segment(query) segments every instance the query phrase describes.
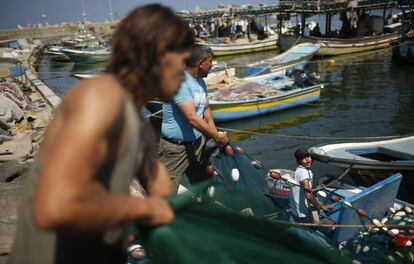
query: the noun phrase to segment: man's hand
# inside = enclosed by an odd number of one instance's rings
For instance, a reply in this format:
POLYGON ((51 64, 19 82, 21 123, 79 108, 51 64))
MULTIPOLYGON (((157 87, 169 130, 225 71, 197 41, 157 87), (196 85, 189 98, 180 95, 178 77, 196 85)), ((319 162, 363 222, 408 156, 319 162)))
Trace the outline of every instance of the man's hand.
POLYGON ((227 132, 226 131, 224 132, 218 132, 218 137, 214 139, 216 140, 214 141, 216 141, 218 146, 220 147, 224 147, 225 146, 228 144, 227 132))
POLYGON ((321 208, 323 211, 328 211, 333 208, 333 206, 329 204, 325 204, 327 205, 322 205, 321 208))
POLYGON ((170 206, 166 200, 158 196, 148 196, 145 200, 148 212, 146 217, 139 220, 142 224, 150 226, 155 226, 159 225, 168 224, 174 220, 175 216, 173 211, 170 206))

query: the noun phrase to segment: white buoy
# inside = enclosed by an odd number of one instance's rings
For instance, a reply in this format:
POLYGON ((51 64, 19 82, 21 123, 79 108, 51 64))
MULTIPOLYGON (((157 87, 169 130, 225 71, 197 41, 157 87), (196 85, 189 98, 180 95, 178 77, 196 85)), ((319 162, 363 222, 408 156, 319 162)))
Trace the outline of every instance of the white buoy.
POLYGON ((394 214, 398 211, 393 207, 392 207, 388 209, 390 210, 389 211, 393 214, 394 214))
POLYGON ((381 221, 382 225, 384 225, 389 219, 386 217, 384 217, 381 221))
POLYGON ((366 246, 361 250, 366 253, 367 252, 370 250, 369 246, 366 246))
POLYGON ((381 228, 382 227, 382 223, 377 219, 372 219, 372 222, 376 227, 381 228))
POLYGON ((349 202, 348 201, 344 201, 343 204, 347 206, 352 208, 352 204, 349 202))
POLYGON ((399 230, 397 229, 392 229, 389 231, 396 235, 400 234, 399 233, 399 230))
POLYGON ((399 211, 394 215, 399 216, 404 216, 407 214, 403 211, 399 211))
POLYGON ((234 182, 237 182, 239 180, 240 176, 239 170, 237 168, 233 168, 231 172, 231 175, 234 182))
POLYGON ((405 226, 407 224, 405 223, 407 222, 403 221, 399 223, 398 224, 398 225, 405 226))
POLYGON ((413 213, 413 211, 411 207, 408 206, 407 205, 404 209, 407 214, 409 214, 413 213))
POLYGON ((325 192, 321 190, 317 192, 317 195, 321 197, 322 198, 326 198, 327 196, 326 192, 325 192))
POLYGON ((385 232, 388 232, 388 228, 384 226, 383 228, 382 226, 382 230, 385 232))
POLYGON ((356 251, 356 254, 359 254, 362 248, 362 246, 361 245, 357 245, 356 249, 355 253, 356 251))
POLYGON ((411 246, 412 246, 412 241, 410 240, 408 240, 405 245, 406 247, 411 246))
POLYGON ((207 191, 208 196, 212 198, 214 197, 215 189, 215 187, 214 186, 210 186, 207 191))
POLYGON ((394 216, 392 219, 396 221, 398 221, 402 219, 402 217, 400 216, 394 216))

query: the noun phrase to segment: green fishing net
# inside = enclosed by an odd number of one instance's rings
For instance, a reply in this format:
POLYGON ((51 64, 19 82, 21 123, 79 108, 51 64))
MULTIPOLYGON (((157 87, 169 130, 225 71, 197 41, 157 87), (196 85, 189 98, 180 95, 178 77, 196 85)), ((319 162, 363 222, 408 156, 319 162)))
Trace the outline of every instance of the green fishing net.
MULTIPOLYGON (((131 226, 131 234, 128 263, 321 263, 411 263, 412 249, 398 249, 392 244, 392 239, 383 232, 370 235, 366 231, 350 241, 340 250, 331 246, 319 236, 315 235, 315 230, 308 227, 299 227, 288 220, 287 207, 287 199, 272 199, 267 195, 269 186, 274 186, 274 180, 267 176, 268 171, 259 161, 252 159, 241 147, 230 144, 231 149, 227 148, 212 154, 209 171, 212 175, 212 181, 190 188, 189 192, 168 198, 177 217, 172 224, 152 228, 131 226)), ((282 192, 274 195, 286 198, 286 193, 282 192)), ((282 190, 286 186, 278 186, 282 190)))

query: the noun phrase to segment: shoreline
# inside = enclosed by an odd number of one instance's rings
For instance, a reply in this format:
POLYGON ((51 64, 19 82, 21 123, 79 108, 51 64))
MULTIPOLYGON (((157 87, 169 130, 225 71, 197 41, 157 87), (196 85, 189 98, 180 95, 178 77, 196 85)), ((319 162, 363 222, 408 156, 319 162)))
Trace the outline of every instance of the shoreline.
POLYGON ((0 117, 0 217, 0 264, 7 263, 8 256, 13 240, 16 225, 18 204, 22 198, 21 192, 24 188, 28 173, 44 134, 56 108, 60 104, 61 100, 39 77, 36 71, 36 66, 44 44, 39 40, 32 41, 27 39, 19 40, 23 48, 15 50, 5 49, 0 49, 0 55, 17 55, 7 59, 0 59, 0 72, 7 72, 9 66, 14 64, 15 67, 26 68, 25 73, 20 76, 0 76, 0 92, 1 110, 7 114, 0 117))

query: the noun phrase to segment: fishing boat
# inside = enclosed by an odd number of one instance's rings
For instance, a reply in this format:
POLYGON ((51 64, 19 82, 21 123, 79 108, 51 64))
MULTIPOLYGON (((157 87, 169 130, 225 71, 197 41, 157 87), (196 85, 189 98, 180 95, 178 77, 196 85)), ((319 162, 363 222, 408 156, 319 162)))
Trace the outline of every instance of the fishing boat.
POLYGON ((400 32, 391 32, 399 26, 391 27, 384 24, 387 19, 387 9, 392 8, 397 6, 397 1, 392 2, 371 0, 361 1, 329 1, 325 2, 317 1, 313 1, 309 2, 280 0, 281 12, 280 20, 284 15, 288 15, 300 9, 301 19, 301 25, 297 24, 293 31, 286 34, 280 34, 278 43, 282 51, 289 49, 292 45, 300 43, 314 43, 322 46, 315 55, 322 56, 333 56, 354 53, 383 48, 396 44, 401 37, 400 32), (315 15, 317 14, 325 16, 325 31, 322 33, 318 24, 314 27, 305 21, 310 14, 315 15), (342 25, 340 29, 332 28, 332 18, 338 15, 342 25), (382 16, 366 13, 367 10, 379 10, 384 11, 382 16))
POLYGON ((271 58, 247 65, 246 74, 250 76, 284 70, 299 66, 305 66, 312 58, 316 52, 320 49, 320 45, 311 43, 301 43, 293 46, 283 53, 271 58))
POLYGON ((242 79, 234 85, 225 89, 220 90, 209 94, 209 103, 213 118, 217 122, 231 121, 251 117, 295 107, 310 103, 318 100, 320 96, 320 92, 323 85, 314 83, 307 78, 300 85, 297 81, 297 77, 293 78, 281 75, 281 72, 242 79))
POLYGON ((206 43, 200 43, 203 45, 207 46, 211 48, 215 56, 221 56, 234 55, 255 52, 273 50, 277 48, 276 42, 277 42, 278 35, 274 35, 262 40, 256 40, 250 41, 246 39, 237 40, 237 42, 233 43, 224 43, 220 44, 206 43))
POLYGON ((78 50, 62 48, 63 49, 59 49, 74 62, 79 63, 92 63, 106 61, 110 60, 111 52, 107 50, 78 50))
POLYGON ((377 141, 363 142, 358 142, 331 144, 313 147, 310 149, 310 153, 313 158, 322 162, 331 164, 341 168, 348 168, 352 167, 353 170, 371 170, 389 172, 403 172, 414 171, 414 136, 410 136, 394 139, 377 141))
POLYGON ((366 37, 343 39, 345 38, 326 38, 309 36, 305 37, 299 37, 291 35, 280 36, 279 41, 279 46, 282 51, 288 50, 294 43, 311 43, 320 45, 320 49, 316 53, 315 55, 320 56, 333 56, 354 53, 366 51, 388 47, 392 45, 397 43, 401 37, 399 33, 392 33, 375 36, 370 36, 366 37))
MULTIPOLYGON (((385 227, 385 223, 395 215, 403 215, 397 211, 405 211, 404 208, 409 207, 407 211, 412 212, 413 205, 403 201, 396 199, 402 178, 402 174, 397 173, 367 188, 352 186, 343 182, 337 182, 335 186, 322 188, 314 193, 318 201, 324 204, 330 204, 334 207, 328 212, 319 211, 320 216, 319 223, 322 223, 322 227, 311 230, 311 233, 318 236, 334 247, 345 244, 350 240, 360 234, 370 226, 377 229, 372 230, 372 233, 383 232, 388 236, 394 237, 398 234, 400 230, 388 233, 388 228, 385 227), (323 227, 324 223, 327 226, 331 225, 336 228, 329 228, 323 227), (341 226, 346 226, 346 228, 341 228, 341 226)), ((289 204, 290 188, 298 184, 293 178, 294 172, 289 170, 274 170, 269 173, 274 173, 279 176, 268 176, 268 185, 266 189, 266 194, 277 204, 285 208, 289 208, 289 204)))
MULTIPOLYGON (((297 231, 303 235, 317 237, 333 248, 344 248, 349 241, 369 235, 368 230, 371 234, 382 235, 397 247, 405 247, 408 242, 414 239, 404 221, 414 221, 413 210, 413 204, 396 199, 403 175, 397 173, 369 187, 354 186, 342 179, 326 181, 319 185, 314 185, 312 191, 319 202, 325 204, 330 204, 334 207, 328 212, 318 211, 319 222, 304 224, 302 229, 297 231), (394 224, 397 228, 392 230, 394 224), (308 228, 309 224, 313 228, 308 228)), ((247 193, 264 195, 272 200, 275 208, 282 209, 276 217, 270 217, 272 221, 288 224, 282 220, 290 217, 289 208, 289 202, 292 186, 302 187, 294 179, 294 172, 287 169, 275 169, 267 170, 260 161, 253 160, 242 147, 231 143, 216 155, 211 157, 213 179, 230 187, 247 193)), ((260 212, 260 206, 248 201, 245 206, 250 206, 251 211, 260 212)), ((230 197, 225 205, 229 207, 232 205, 232 192, 228 192, 230 197)), ((354 243, 348 243, 351 248, 354 243)), ((295 223, 294 218, 289 221, 295 223)), ((298 227, 303 223, 297 223, 298 227)))

